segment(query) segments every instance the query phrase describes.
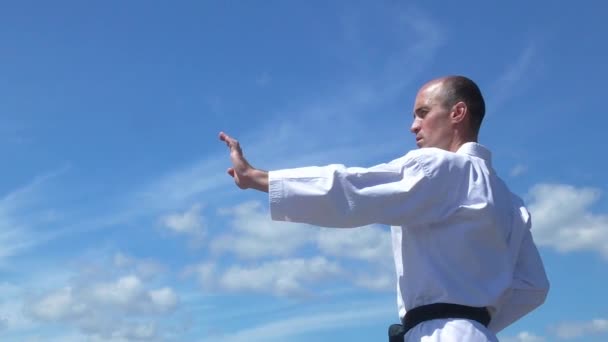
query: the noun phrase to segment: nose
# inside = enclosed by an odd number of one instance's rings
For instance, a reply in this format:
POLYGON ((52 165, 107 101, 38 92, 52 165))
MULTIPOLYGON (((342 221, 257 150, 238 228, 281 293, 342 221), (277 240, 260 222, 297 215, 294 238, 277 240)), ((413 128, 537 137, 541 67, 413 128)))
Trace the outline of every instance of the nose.
POLYGON ((415 118, 412 123, 411 128, 410 126, 410 131, 414 134, 418 134, 418 133, 420 130, 420 123, 418 119, 416 118, 415 118))

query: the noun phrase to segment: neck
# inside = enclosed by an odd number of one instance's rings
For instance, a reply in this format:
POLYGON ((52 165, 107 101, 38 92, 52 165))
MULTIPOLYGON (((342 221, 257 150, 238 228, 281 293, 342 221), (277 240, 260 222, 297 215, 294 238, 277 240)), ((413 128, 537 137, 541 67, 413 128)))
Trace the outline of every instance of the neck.
POLYGON ((475 135, 466 136, 455 134, 449 146, 448 150, 452 152, 457 152, 460 147, 466 143, 471 142, 478 142, 478 137, 475 135))

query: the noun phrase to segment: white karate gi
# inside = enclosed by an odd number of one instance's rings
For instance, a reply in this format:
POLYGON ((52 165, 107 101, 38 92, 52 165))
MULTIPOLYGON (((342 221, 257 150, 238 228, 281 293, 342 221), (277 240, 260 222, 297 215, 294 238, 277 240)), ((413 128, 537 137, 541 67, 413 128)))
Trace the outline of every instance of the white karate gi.
POLYGON ((397 277, 397 301, 399 317, 403 317, 406 311, 417 306, 439 302, 488 307, 492 317, 488 328, 476 322, 462 319, 438 319, 418 324, 405 335, 405 341, 445 342, 468 341, 497 341, 496 334, 543 303, 549 290, 549 283, 540 257, 531 235, 531 216, 521 199, 512 193, 491 167, 491 151, 477 143, 466 143, 455 153, 435 148, 425 148, 414 150, 393 161, 368 168, 348 168, 342 165, 330 165, 323 167, 307 167, 269 172, 269 197, 272 220, 301 222, 328 227, 358 227, 376 223, 390 225, 397 277))

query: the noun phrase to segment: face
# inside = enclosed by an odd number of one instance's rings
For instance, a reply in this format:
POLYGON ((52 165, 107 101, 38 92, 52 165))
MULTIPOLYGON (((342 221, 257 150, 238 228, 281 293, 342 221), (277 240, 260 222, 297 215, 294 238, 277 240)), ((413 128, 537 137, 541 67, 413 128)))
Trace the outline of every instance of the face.
POLYGON ((449 150, 453 135, 452 122, 450 119, 450 110, 442 105, 441 96, 441 82, 437 82, 426 85, 421 88, 416 97, 413 114, 414 118, 410 129, 416 138, 416 143, 418 147, 435 147, 449 150))

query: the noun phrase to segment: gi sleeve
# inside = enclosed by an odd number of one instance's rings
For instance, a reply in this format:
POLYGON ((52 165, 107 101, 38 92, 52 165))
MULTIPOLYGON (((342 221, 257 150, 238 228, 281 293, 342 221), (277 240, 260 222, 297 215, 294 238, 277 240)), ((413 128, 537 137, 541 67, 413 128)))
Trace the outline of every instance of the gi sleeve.
POLYGON ((433 184, 425 172, 425 168, 419 163, 415 157, 408 154, 389 163, 381 164, 368 168, 347 167, 340 164, 334 164, 322 167, 307 167, 269 172, 269 200, 272 220, 306 223, 326 227, 358 227, 376 223, 388 225, 416 225, 432 218, 434 208, 442 194, 432 189, 433 184))
POLYGON ((530 229, 531 223, 529 214, 526 210, 522 210, 526 216, 527 221, 515 263, 512 284, 509 291, 502 304, 492 318, 488 328, 497 333, 543 304, 547 296, 550 285, 539 253, 532 236, 530 229))

